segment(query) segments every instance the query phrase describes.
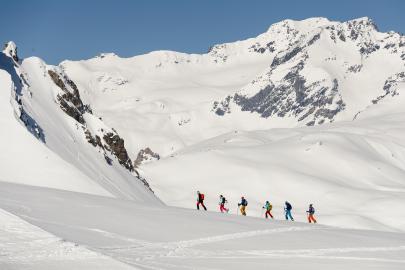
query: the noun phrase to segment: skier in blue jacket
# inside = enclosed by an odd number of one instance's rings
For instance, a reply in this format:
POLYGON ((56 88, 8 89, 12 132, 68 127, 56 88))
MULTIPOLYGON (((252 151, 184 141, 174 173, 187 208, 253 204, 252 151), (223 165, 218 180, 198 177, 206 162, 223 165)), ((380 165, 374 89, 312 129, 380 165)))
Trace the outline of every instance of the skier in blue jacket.
POLYGON ((285 203, 285 209, 284 207, 285 213, 285 217, 287 221, 290 217, 291 221, 294 221, 294 217, 293 219, 291 212, 292 208, 292 206, 287 200, 285 203))

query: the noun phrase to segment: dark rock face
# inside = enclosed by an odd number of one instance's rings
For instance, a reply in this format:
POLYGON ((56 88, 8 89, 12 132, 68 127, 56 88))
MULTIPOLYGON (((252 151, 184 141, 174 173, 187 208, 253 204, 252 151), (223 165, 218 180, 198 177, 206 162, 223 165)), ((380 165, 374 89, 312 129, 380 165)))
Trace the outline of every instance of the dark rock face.
POLYGON ((156 160, 160 160, 160 155, 154 152, 148 147, 147 148, 140 150, 136 159, 134 163, 134 167, 137 168, 144 162, 147 161, 156 160))
POLYGON ((132 162, 127 153, 126 149, 124 145, 124 140, 117 134, 115 134, 110 132, 106 134, 105 134, 103 138, 106 144, 104 148, 110 151, 116 156, 120 164, 124 166, 126 168, 131 171, 135 170, 134 169, 132 162))
POLYGON ((258 43, 255 44, 248 49, 255 51, 254 52, 263 54, 263 53, 267 52, 271 53, 275 51, 275 46, 274 48, 275 42, 276 41, 270 41, 264 46, 262 46, 258 43))
POLYGON ((62 90, 63 90, 63 94, 58 94, 57 98, 61 108, 64 112, 77 121, 82 124, 86 124, 83 118, 83 114, 87 112, 92 113, 90 108, 88 105, 84 105, 80 97, 80 93, 75 83, 65 76, 63 77, 54 71, 48 69, 48 73, 53 82, 62 90), (67 88, 66 84, 68 85, 70 89, 67 88))
MULTIPOLYGON (((48 73, 53 82, 64 92, 58 95, 57 98, 61 108, 66 114, 73 118, 82 125, 86 125, 83 115, 84 113, 88 113, 92 114, 92 110, 88 105, 84 105, 80 97, 79 91, 75 83, 66 76, 62 76, 54 71, 48 69, 48 73)), ((102 139, 97 135, 93 136, 87 128, 85 134, 87 141, 95 147, 99 147, 104 151, 108 151, 116 157, 119 163, 127 169, 132 172, 134 169, 132 162, 128 155, 127 151, 124 145, 124 140, 115 132, 109 132, 105 134, 102 139), (103 138, 105 143, 101 142, 103 138)), ((112 160, 105 154, 107 163, 111 164, 112 160)))
POLYGON ((286 74, 280 83, 275 84, 270 81, 268 85, 259 91, 255 95, 248 97, 237 93, 233 96, 229 96, 220 103, 218 102, 214 103, 213 109, 217 115, 223 115, 230 112, 230 103, 233 102, 241 107, 242 111, 256 112, 264 118, 275 116, 281 117, 288 116, 293 116, 298 117, 298 121, 304 121, 307 125, 322 124, 327 120, 332 123, 334 116, 344 109, 345 105, 338 91, 338 83, 337 79, 333 79, 331 88, 318 81, 309 83, 300 73, 304 66, 304 61, 301 61, 286 74))
POLYGON ((301 52, 302 48, 300 47, 296 47, 289 51, 290 52, 280 54, 280 56, 276 56, 273 60, 271 67, 275 67, 284 63, 288 61, 301 52))
POLYGON ((385 82, 383 87, 384 93, 373 100, 372 101, 373 104, 376 104, 386 97, 389 96, 394 96, 399 95, 398 88, 397 90, 398 83, 405 83, 405 72, 400 72, 402 73, 398 73, 393 76, 389 77, 385 82))

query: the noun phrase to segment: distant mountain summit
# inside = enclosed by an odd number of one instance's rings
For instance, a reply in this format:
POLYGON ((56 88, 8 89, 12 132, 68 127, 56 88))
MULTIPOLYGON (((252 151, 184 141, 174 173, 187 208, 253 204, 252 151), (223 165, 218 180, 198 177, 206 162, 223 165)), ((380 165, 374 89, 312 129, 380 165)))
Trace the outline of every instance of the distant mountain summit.
MULTIPOLYGON (((349 120, 366 107, 386 97, 398 94, 396 87, 398 83, 404 82, 405 58, 405 36, 394 32, 380 33, 372 20, 366 17, 345 22, 331 22, 324 18, 313 18, 301 21, 286 20, 272 25, 266 33, 248 41, 244 45, 250 52, 273 55, 268 65, 257 77, 237 91, 221 100, 214 102, 213 111, 219 116, 238 110, 256 113, 264 118, 281 117, 289 117, 307 125, 321 124, 325 122, 332 122, 339 119, 349 120)), ((217 45, 217 51, 225 50, 228 45, 217 45)))

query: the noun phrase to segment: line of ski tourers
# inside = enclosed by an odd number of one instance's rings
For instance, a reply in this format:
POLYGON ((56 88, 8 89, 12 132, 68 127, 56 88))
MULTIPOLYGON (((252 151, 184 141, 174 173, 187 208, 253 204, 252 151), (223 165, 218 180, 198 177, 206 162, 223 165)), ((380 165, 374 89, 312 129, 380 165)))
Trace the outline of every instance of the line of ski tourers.
MULTIPOLYGON (((227 202, 226 198, 222 194, 219 197, 219 209, 221 213, 228 213, 230 209, 225 206, 227 202)), ((294 221, 292 214, 292 205, 286 200, 284 209, 285 215, 285 219, 288 220, 294 221)), ((246 208, 248 205, 248 201, 242 195, 241 200, 238 204, 238 208, 242 215, 246 217, 246 208)), ((197 190, 197 210, 200 210, 201 205, 206 212, 207 209, 204 204, 204 200, 205 198, 204 194, 197 190)), ((305 212, 307 212, 308 222, 311 223, 317 223, 317 222, 314 216, 315 212, 315 209, 312 204, 309 204, 309 209, 305 212)), ((272 204, 267 200, 262 208, 266 210, 265 215, 266 220, 269 217, 273 219, 274 218, 271 212, 272 208, 273 208, 272 204)))

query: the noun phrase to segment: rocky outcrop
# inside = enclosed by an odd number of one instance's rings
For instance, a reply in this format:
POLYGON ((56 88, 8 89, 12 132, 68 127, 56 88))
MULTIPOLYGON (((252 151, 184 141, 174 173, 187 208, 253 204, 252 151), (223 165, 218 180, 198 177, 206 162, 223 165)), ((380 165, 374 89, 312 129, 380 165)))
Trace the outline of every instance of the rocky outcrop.
POLYGON ((156 160, 160 160, 160 155, 154 152, 148 147, 147 148, 140 150, 134 163, 134 167, 137 168, 142 164, 148 162, 156 160))
POLYGON ((335 115, 344 110, 345 105, 338 91, 338 80, 334 78, 331 82, 326 80, 320 81, 309 81, 299 73, 304 67, 304 60, 302 60, 285 75, 280 81, 276 82, 269 81, 268 85, 263 88, 253 95, 249 96, 243 94, 237 93, 233 96, 226 97, 221 103, 217 102, 213 104, 213 109, 217 115, 223 115, 231 112, 230 106, 232 102, 241 107, 242 111, 256 112, 263 118, 274 116, 280 117, 291 116, 297 117, 299 122, 303 121, 310 126, 324 123, 325 121, 332 122, 335 115))
POLYGON ((127 151, 124 145, 124 140, 117 134, 115 134, 111 132, 105 134, 103 138, 105 142, 104 148, 111 152, 112 154, 116 156, 120 164, 122 165, 130 171, 133 171, 134 169, 132 162, 128 155, 127 151))
POLYGON ((11 41, 6 43, 5 44, 3 50, 4 53, 10 57, 16 62, 19 62, 19 59, 17 51, 17 47, 15 43, 11 41))
MULTIPOLYGON (((56 96, 62 110, 68 115, 84 126, 87 125, 83 116, 86 112, 92 114, 90 106, 84 105, 80 97, 80 93, 75 83, 66 76, 49 69, 48 73, 53 82, 62 90, 62 93, 56 96)), ((101 148, 104 152, 107 151, 117 158, 118 162, 127 169, 132 172, 134 168, 131 160, 124 145, 124 140, 115 132, 105 132, 102 138, 97 135, 93 136, 89 130, 85 129, 85 134, 87 141, 95 147, 97 146, 101 148)), ((107 163, 111 164, 111 159, 106 155, 105 155, 107 163)))
POLYGON ((48 70, 48 73, 53 82, 64 92, 57 95, 57 99, 59 103, 62 110, 68 115, 73 118, 81 124, 85 124, 83 117, 83 113, 92 113, 89 105, 84 105, 80 97, 80 94, 78 89, 74 82, 65 76, 63 76, 52 70, 48 70))
POLYGON ((372 100, 372 104, 376 104, 388 96, 394 96, 399 95, 398 86, 399 83, 405 83, 405 72, 400 72, 388 78, 385 82, 383 88, 384 94, 383 94, 372 100))

